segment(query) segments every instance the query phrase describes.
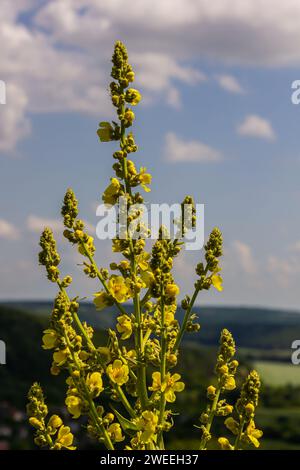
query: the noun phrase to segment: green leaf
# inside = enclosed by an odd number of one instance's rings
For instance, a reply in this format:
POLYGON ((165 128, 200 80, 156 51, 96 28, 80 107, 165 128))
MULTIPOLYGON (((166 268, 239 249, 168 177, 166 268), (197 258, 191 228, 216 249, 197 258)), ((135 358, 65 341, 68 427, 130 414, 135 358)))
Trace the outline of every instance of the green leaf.
POLYGON ((116 416, 124 432, 137 431, 138 431, 138 429, 137 425, 124 417, 111 405, 110 405, 116 416))

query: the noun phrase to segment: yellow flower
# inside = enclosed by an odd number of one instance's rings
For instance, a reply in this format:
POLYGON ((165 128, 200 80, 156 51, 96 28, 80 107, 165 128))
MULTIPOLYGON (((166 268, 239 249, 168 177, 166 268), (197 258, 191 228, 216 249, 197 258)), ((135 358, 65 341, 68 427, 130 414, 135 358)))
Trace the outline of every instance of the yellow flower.
POLYGON ((169 306, 165 306, 165 324, 168 325, 169 325, 174 321, 175 317, 176 308, 177 308, 175 304, 173 304, 169 306))
POLYGON ((140 268, 143 272, 144 271, 148 270, 149 266, 150 253, 144 252, 137 256, 137 264, 140 268))
POLYGON ((133 161, 129 159, 127 159, 127 173, 128 171, 129 175, 134 176, 138 173, 137 172, 135 165, 133 161))
POLYGON ((252 403, 248 403, 245 407, 245 410, 248 416, 249 416, 254 413, 255 409, 254 405, 252 403))
POLYGON ((109 291, 114 298, 119 302, 121 303, 127 301, 130 296, 130 291, 125 280, 122 276, 112 275, 109 280, 108 283, 108 287, 109 291))
POLYGON ((120 252, 122 251, 121 246, 121 240, 119 239, 113 239, 112 244, 112 251, 115 252, 120 252))
POLYGON ((120 424, 118 423, 113 423, 108 427, 107 431, 112 441, 116 442, 120 442, 124 440, 125 438, 122 434, 122 430, 120 424))
POLYGON ((212 385, 208 386, 207 390, 207 394, 208 398, 213 399, 215 396, 216 392, 216 388, 212 385))
POLYGON ((107 204, 114 205, 116 202, 120 193, 121 185, 118 179, 116 178, 111 178, 111 182, 110 184, 105 190, 103 194, 102 199, 106 205, 107 204))
POLYGON ((56 347, 57 346, 57 342, 58 336, 55 330, 51 329, 47 329, 43 332, 44 334, 42 338, 43 344, 43 349, 52 349, 56 347))
POLYGON ((130 262, 127 260, 122 260, 119 264, 120 268, 124 270, 126 270, 130 269, 130 262))
POLYGON ((104 388, 103 389, 103 384, 102 377, 100 372, 94 372, 90 374, 89 373, 86 380, 86 384, 88 387, 94 398, 100 395, 104 388))
POLYGON ((68 356, 69 352, 67 348, 63 350, 61 350, 55 351, 53 354, 53 358, 54 362, 58 365, 63 365, 66 360, 68 356))
POLYGON ((30 425, 36 428, 37 429, 42 429, 44 426, 42 422, 35 417, 30 417, 29 420, 30 425))
MULTIPOLYGON (((89 252, 94 253, 95 249, 94 242, 94 238, 92 236, 88 236, 88 240, 85 243, 85 245, 89 252)), ((82 245, 80 243, 78 247, 78 251, 81 255, 85 256, 85 251, 82 245)))
POLYGON ((66 426, 61 426, 58 432, 55 444, 59 448, 63 447, 64 448, 70 450, 74 450, 77 448, 73 446, 72 447, 74 437, 72 433, 70 431, 70 427, 66 426))
POLYGON ((228 417, 225 421, 224 423, 227 428, 228 429, 235 435, 237 435, 239 430, 239 424, 234 418, 230 417, 228 417))
POLYGON ((125 117, 126 124, 131 125, 135 118, 135 115, 133 111, 129 109, 128 108, 124 115, 124 119, 125 117))
POLYGON ((221 276, 222 275, 217 274, 213 274, 211 278, 212 283, 215 288, 219 291, 223 291, 223 286, 222 284, 223 280, 221 276))
POLYGON ((101 291, 94 294, 94 304, 97 310, 99 310, 99 311, 105 308, 111 304, 109 295, 104 291, 101 291))
POLYGON ((153 271, 148 270, 146 271, 141 271, 140 276, 142 280, 145 285, 145 287, 149 288, 155 281, 155 278, 152 272, 153 271))
POLYGON ((259 439, 262 437, 263 433, 261 430, 257 429, 256 430, 255 424, 253 420, 252 419, 246 429, 246 433, 247 437, 252 444, 257 448, 260 446, 260 443, 258 439, 259 439))
POLYGON ((235 389, 236 387, 236 385, 234 377, 230 376, 226 378, 225 384, 224 386, 225 390, 226 390, 230 391, 235 389))
POLYGON ((165 398, 167 402, 175 402, 176 398, 175 392, 180 392, 184 390, 185 386, 184 382, 179 382, 181 376, 178 374, 171 375, 170 373, 167 373, 163 382, 161 382, 161 372, 154 372, 152 375, 152 381, 153 379, 152 387, 149 387, 150 390, 155 391, 159 391, 165 394, 165 398))
POLYGON ((166 289, 165 287, 165 292, 166 296, 171 298, 175 297, 179 294, 180 290, 178 286, 174 283, 170 284, 167 284, 166 289))
POLYGON ((126 74, 126 78, 129 82, 133 82, 135 77, 135 75, 134 71, 130 71, 126 74))
POLYGON ((80 398, 76 396, 70 395, 66 397, 65 403, 66 405, 70 414, 72 414, 75 419, 80 417, 81 413, 81 405, 82 403, 80 398))
POLYGON ((125 355, 125 356, 129 361, 132 360, 130 361, 135 361, 136 357, 137 357, 137 353, 136 353, 135 349, 130 349, 132 350, 127 351, 125 355))
POLYGON ((129 316, 124 314, 124 315, 118 317, 117 320, 118 322, 117 327, 117 331, 120 333, 122 333, 121 339, 126 340, 124 339, 128 339, 131 336, 132 332, 132 324, 131 320, 129 316))
POLYGON ((151 184, 152 179, 152 175, 150 173, 146 173, 146 169, 145 167, 141 167, 140 169, 139 178, 140 183, 142 187, 146 192, 150 192, 151 190, 147 185, 151 184))
POLYGON ((61 426, 62 426, 63 423, 61 418, 57 415, 52 415, 48 422, 48 426, 52 428, 54 430, 54 434, 56 432, 55 430, 61 426))
POLYGON ((117 358, 114 362, 107 367, 106 372, 112 382, 116 383, 121 386, 127 382, 129 378, 128 373, 129 375, 129 369, 127 365, 122 363, 122 361, 118 359, 117 358))
POLYGON ((148 443, 154 437, 156 430, 156 429, 158 422, 158 417, 154 412, 150 411, 144 411, 137 421, 137 425, 139 430, 142 431, 140 439, 142 443, 148 443))
POLYGON ((222 450, 233 450, 233 446, 229 443, 228 439, 223 437, 220 437, 218 440, 218 442, 222 450))
POLYGON ((139 91, 135 89, 131 88, 129 88, 126 92, 125 99, 127 102, 134 106, 138 104, 139 103, 141 99, 141 95, 139 91))

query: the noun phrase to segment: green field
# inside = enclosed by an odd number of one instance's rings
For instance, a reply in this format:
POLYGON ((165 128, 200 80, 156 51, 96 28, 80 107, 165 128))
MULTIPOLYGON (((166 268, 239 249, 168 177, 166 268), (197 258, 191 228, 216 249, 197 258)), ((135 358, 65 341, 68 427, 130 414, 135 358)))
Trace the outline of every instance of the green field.
POLYGON ((299 386, 300 384, 300 366, 296 366, 290 363, 285 363, 265 361, 255 361, 254 366, 262 378, 265 385, 282 386, 288 384, 299 386))

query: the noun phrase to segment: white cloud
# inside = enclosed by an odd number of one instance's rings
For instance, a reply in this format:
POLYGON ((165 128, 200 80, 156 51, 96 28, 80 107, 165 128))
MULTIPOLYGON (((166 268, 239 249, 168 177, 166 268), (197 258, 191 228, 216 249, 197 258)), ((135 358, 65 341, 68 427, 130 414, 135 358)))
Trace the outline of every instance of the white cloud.
POLYGON ((233 242, 233 247, 236 257, 238 263, 245 273, 250 274, 254 274, 257 272, 257 268, 250 246, 238 240, 237 240, 233 242))
MULTIPOLYGON (((31 214, 27 218, 27 226, 28 230, 32 232, 41 233, 45 227, 49 227, 56 233, 62 233, 64 229, 62 220, 58 219, 45 218, 31 214)), ((90 234, 95 234, 95 227, 91 224, 89 222, 83 221, 85 225, 85 230, 90 234)))
MULTIPOLYGON (((30 131, 28 113, 67 112, 94 113, 100 118, 108 116, 112 109, 106 91, 110 57, 113 43, 119 37, 127 43, 133 65, 137 68, 138 83, 143 87, 145 97, 144 103, 157 100, 162 101, 176 108, 181 104, 178 82, 189 85, 200 83, 206 77, 190 62, 207 58, 231 64, 265 66, 300 66, 300 3, 295 0, 242 0, 216 0, 212 2, 205 0, 142 0, 126 3, 126 14, 124 14, 124 0, 112 0, 105 2, 90 0, 54 0, 42 2, 35 0, 3 0, 1 4, 0 40, 1 46, 0 66, 1 78, 17 90, 15 100, 8 100, 7 109, 1 108, 1 114, 8 113, 9 119, 1 118, 1 150, 6 152, 14 148, 19 140, 27 136, 30 131), (22 13, 26 13, 26 24, 22 22, 22 13)), ((228 91, 239 92, 239 84, 230 76, 223 76, 221 81, 228 91)))
POLYGON ((30 134, 30 123, 29 119, 25 117, 25 111, 28 103, 28 99, 24 91, 17 85, 10 83, 6 86, 6 105, 1 105, 0 114, 0 151, 6 152, 14 149, 18 141, 24 138, 30 134))
POLYGON ((174 163, 179 162, 216 162, 222 160, 222 154, 217 150, 199 141, 193 140, 187 141, 183 140, 174 133, 170 132, 166 134, 165 141, 164 155, 167 160, 174 163))
POLYGON ((112 38, 124 38, 132 49, 143 51, 150 49, 173 55, 175 50, 179 57, 204 56, 233 63, 263 65, 298 65, 300 61, 299 41, 300 37, 300 3, 296 0, 242 0, 216 0, 212 2, 205 0, 142 0, 126 3, 126 16, 124 12, 124 0, 113 0, 106 2, 91 0, 54 0, 45 4, 40 10, 36 18, 36 24, 44 27, 53 35, 65 43, 99 50, 99 43, 104 50, 110 45, 112 38))
POLYGON ((132 62, 135 66, 136 71, 137 83, 144 91, 146 102, 152 101, 149 97, 163 99, 166 103, 175 108, 180 107, 181 101, 178 88, 172 82, 176 80, 189 85, 195 85, 206 80, 206 76, 196 68, 180 64, 171 56, 162 53, 144 52, 145 53, 131 54, 132 62))
POLYGON ((246 92, 245 91, 241 85, 235 77, 231 75, 226 74, 216 75, 216 79, 220 87, 229 92, 235 94, 243 94, 246 92))
POLYGON ((297 282, 298 286, 298 281, 297 279, 300 272, 300 267, 299 260, 294 258, 281 258, 277 256, 272 255, 268 257, 267 264, 267 268, 269 272, 273 275, 279 285, 286 288, 297 282))
POLYGON ((41 233, 44 229, 46 227, 52 228, 53 232, 58 232, 63 230, 63 225, 61 221, 57 219, 53 219, 41 217, 34 215, 29 215, 27 219, 27 226, 28 230, 32 232, 41 233))
POLYGON ((0 238, 2 238, 10 240, 17 240, 19 237, 19 229, 9 222, 3 219, 0 219, 0 238))
POLYGON ((289 251, 296 253, 300 253, 300 240, 297 241, 293 243, 288 247, 289 251))
POLYGON ((237 131, 239 135, 250 137, 260 138, 268 140, 275 140, 276 136, 271 124, 269 121, 257 115, 248 115, 241 124, 237 127, 237 131))

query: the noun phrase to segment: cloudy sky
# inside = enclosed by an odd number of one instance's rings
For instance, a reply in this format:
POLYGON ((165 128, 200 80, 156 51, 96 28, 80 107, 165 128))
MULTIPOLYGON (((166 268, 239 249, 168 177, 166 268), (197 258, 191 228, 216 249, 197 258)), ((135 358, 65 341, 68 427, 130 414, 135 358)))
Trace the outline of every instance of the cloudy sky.
MULTIPOLYGON (((76 264, 81 261, 60 238, 59 208, 66 188, 72 185, 80 201, 81 215, 93 229, 98 220, 94 211, 111 174, 113 144, 98 144, 96 129, 99 121, 113 116, 107 90, 111 51, 115 40, 120 39, 127 44, 143 100, 137 111, 137 120, 134 131, 140 148, 136 160, 151 170, 154 175, 151 202, 180 202, 185 194, 193 194, 197 202, 205 203, 205 225, 206 235, 216 224, 223 230, 225 243, 225 254, 223 263, 224 293, 203 294, 202 303, 269 306, 300 309, 300 221, 299 212, 300 190, 300 153, 299 149, 300 107, 291 103, 291 83, 300 78, 300 2, 296 0, 145 0, 126 2, 122 0, 39 0, 2 0, 0 26, 0 79, 6 83, 6 104, 0 104, 0 257, 0 299, 51 298, 56 290, 46 280, 37 262, 39 232, 45 224, 51 225, 57 234, 65 272, 77 272, 73 292, 78 295, 91 294, 98 286, 87 283, 76 264)), ((177 261, 176 274, 183 293, 190 292, 194 277, 193 266, 203 254, 190 251, 177 261)), ((97 241, 99 264, 108 265, 109 244, 97 241)))

